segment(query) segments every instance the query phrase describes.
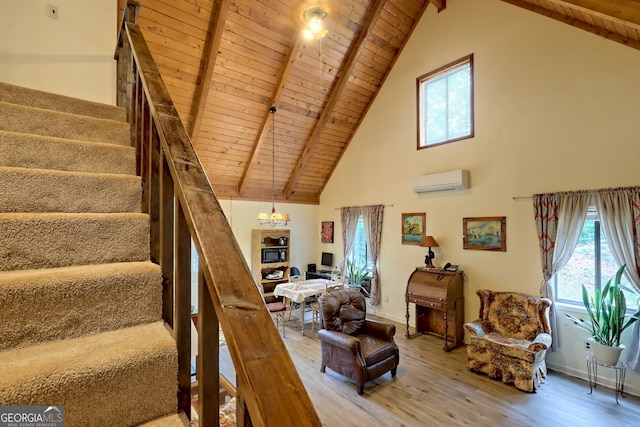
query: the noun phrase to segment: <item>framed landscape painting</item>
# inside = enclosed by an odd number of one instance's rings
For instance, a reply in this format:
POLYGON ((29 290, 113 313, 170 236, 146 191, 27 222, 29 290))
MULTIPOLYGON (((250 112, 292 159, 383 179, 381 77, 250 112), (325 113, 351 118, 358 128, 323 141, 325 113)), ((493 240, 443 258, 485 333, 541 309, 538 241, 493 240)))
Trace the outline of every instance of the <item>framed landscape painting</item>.
POLYGON ((411 245, 421 245, 423 242, 426 235, 426 213, 402 213, 402 244, 411 245))
POLYGON ((498 251, 506 251, 506 217, 479 217, 477 218, 463 218, 463 249, 498 251))

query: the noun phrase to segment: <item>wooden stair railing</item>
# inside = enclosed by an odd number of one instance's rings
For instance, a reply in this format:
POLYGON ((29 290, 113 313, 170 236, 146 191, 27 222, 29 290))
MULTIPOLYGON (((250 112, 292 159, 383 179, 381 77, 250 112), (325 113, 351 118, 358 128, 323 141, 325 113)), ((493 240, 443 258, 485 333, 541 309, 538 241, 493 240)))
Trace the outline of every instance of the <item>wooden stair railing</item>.
POLYGON ((115 55, 118 65, 118 105, 125 108, 131 128, 132 145, 136 147, 139 172, 143 187, 143 210, 151 216, 151 259, 160 264, 163 275, 163 318, 173 330, 178 350, 178 410, 190 415, 191 239, 197 249, 199 260, 198 323, 199 337, 198 376, 199 418, 201 426, 218 425, 219 361, 219 326, 223 332, 236 373, 237 409, 237 425, 242 426, 320 426, 321 423, 283 342, 266 308, 235 238, 164 84, 139 27, 135 22, 139 9, 139 2, 129 1, 125 8, 115 55))

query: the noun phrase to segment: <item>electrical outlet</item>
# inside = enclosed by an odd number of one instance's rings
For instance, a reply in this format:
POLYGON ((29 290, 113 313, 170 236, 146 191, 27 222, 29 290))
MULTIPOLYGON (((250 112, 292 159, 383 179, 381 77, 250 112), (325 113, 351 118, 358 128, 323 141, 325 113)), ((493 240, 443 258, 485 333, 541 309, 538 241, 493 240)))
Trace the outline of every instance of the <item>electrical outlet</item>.
POLYGON ((58 20, 59 11, 57 6, 49 4, 47 4, 47 13, 48 17, 54 19, 58 20))
POLYGON ((586 350, 590 350, 591 349, 591 345, 589 341, 585 341, 585 348, 586 350))

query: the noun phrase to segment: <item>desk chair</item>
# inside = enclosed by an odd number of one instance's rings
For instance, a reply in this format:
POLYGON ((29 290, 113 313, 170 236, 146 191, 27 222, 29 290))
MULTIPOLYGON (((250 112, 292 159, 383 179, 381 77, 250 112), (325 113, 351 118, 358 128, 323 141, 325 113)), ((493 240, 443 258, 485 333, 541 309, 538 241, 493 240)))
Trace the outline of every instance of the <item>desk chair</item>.
MULTIPOLYGON (((291 267, 290 270, 289 281, 293 283, 301 281, 305 279, 302 275, 300 271, 297 267, 291 267)), ((299 305, 300 304, 292 301, 290 301, 289 306, 289 313, 288 320, 291 320, 291 313, 293 310, 298 308, 299 305)))
POLYGON ((286 337, 285 326, 285 321, 284 316, 287 310, 286 306, 283 302, 279 301, 274 302, 270 303, 266 303, 264 296, 264 288, 261 284, 257 284, 261 295, 272 318, 275 320, 277 329, 281 322, 282 326, 282 333, 283 337, 286 337))
POLYGON ((291 267, 290 271, 290 275, 289 278, 290 282, 295 282, 302 279, 301 273, 299 269, 296 267, 291 267))

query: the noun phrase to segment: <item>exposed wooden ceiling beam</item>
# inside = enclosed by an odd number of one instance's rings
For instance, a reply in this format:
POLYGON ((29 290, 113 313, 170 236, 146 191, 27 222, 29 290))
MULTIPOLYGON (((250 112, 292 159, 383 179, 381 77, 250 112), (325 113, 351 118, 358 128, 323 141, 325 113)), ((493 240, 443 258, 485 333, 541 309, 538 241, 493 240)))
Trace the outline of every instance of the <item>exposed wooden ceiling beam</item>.
MULTIPOLYGON (((438 13, 446 8, 446 0, 442 0, 442 9, 440 9, 436 1, 429 1, 425 2, 423 7, 415 18, 412 26, 407 35, 407 40, 408 40, 418 24, 430 4, 434 4, 435 7, 438 7, 438 13)), ((318 199, 323 190, 336 168, 345 152, 350 140, 350 138, 344 149, 341 151, 325 177, 323 177, 323 181, 319 190, 318 199)), ((388 69, 391 70, 395 64, 406 44, 406 41, 400 48, 388 69)), ((362 117, 366 116, 367 112, 373 103, 377 96, 378 92, 376 92, 373 96, 365 110, 362 114, 362 117)), ((388 71, 380 83, 381 87, 389 74, 388 71)), ((361 122, 360 122, 354 131, 351 138, 359 126, 361 122)))
MULTIPOLYGON (((263 188, 247 187, 242 195, 238 195, 236 185, 228 185, 212 183, 215 192, 218 199, 253 201, 272 201, 272 195, 271 188, 267 191, 263 188)), ((301 204, 319 204, 319 196, 315 193, 310 193, 296 192, 291 199, 285 200, 282 196, 276 195, 274 199, 276 203, 283 202, 301 204)))
POLYGON ((205 60, 204 71, 200 77, 200 83, 197 87, 194 101, 192 105, 196 108, 192 113, 193 118, 189 134, 193 142, 197 139, 204 114, 208 96, 212 81, 213 73, 224 29, 224 25, 229 6, 230 0, 219 0, 212 11, 211 27, 210 27, 208 44, 209 48, 204 54, 205 60))
MULTIPOLYGON (((640 49, 640 43, 638 41, 590 24, 584 21, 535 5, 524 0, 501 0, 507 3, 517 6, 575 27, 628 46, 636 49, 640 49)), ((578 9, 582 7, 582 11, 586 13, 596 13, 597 9, 589 9, 584 6, 575 6, 578 4, 587 3, 587 1, 573 0, 570 2, 563 0, 547 0, 552 3, 571 9, 578 9)), ((640 2, 631 0, 617 0, 626 5, 620 10, 626 13, 630 10, 635 10, 636 15, 640 13, 640 2)), ((605 15, 600 12, 601 16, 608 19, 619 20, 622 13, 615 13, 613 8, 608 11, 615 15, 605 15)), ((592 3, 597 3, 601 5, 608 3, 608 0, 593 0, 592 3)), ((627 25, 632 25, 632 22, 626 20, 627 25)), ((625 22, 621 20, 618 22, 625 22)))
POLYGON ((378 18, 385 4, 385 0, 377 0, 367 20, 360 33, 352 51, 345 64, 345 66, 340 72, 340 77, 327 102, 294 168, 290 179, 285 189, 284 195, 287 199, 291 197, 294 188, 301 175, 305 165, 311 156, 314 149, 318 142, 318 138, 334 110, 335 106, 343 91, 351 75, 360 54, 368 38, 373 30, 373 24, 378 18))
POLYGON ((438 13, 446 9, 446 0, 429 0, 429 4, 430 3, 437 7, 437 9, 438 13))
POLYGON ((245 191, 247 187, 247 183, 253 169, 258 161, 258 155, 264 144, 265 136, 267 132, 271 106, 277 105, 280 101, 286 83, 293 68, 299 50, 302 43, 302 37, 300 33, 296 31, 293 45, 285 62, 285 66, 278 80, 277 88, 271 100, 271 104, 267 106, 265 114, 262 120, 261 126, 256 139, 238 186, 238 194, 242 195, 245 191))
POLYGON ((640 2, 637 0, 546 0, 552 3, 578 10, 584 11, 602 18, 611 19, 619 23, 633 26, 637 29, 640 29, 640 2))

